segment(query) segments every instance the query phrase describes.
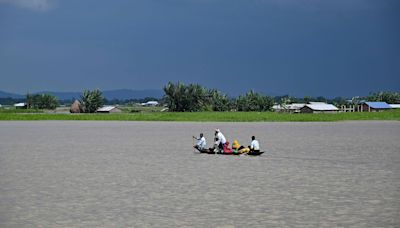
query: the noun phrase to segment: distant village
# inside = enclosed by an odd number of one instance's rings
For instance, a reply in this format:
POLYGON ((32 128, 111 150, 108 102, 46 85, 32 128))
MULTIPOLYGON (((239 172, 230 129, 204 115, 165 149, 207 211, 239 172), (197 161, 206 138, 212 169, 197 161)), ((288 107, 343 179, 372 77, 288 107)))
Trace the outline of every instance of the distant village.
MULTIPOLYGON (((119 108, 119 106, 110 105, 106 105, 96 109, 95 113, 120 113, 124 112, 119 108)), ((83 108, 81 103, 79 100, 75 100, 71 105, 69 111, 71 113, 83 113, 83 108)), ((155 101, 149 101, 142 103, 135 104, 139 105, 143 107, 155 107, 160 106, 160 102, 153 100, 155 101)), ((21 103, 16 103, 12 106, 16 109, 28 109, 28 104, 24 102, 19 102, 21 103)), ((0 109, 2 107, 1 103, 0 105, 0 109)), ((162 108, 161 111, 163 111, 162 108)))
MULTIPOLYGON (((352 105, 346 106, 344 105, 339 108, 334 105, 323 102, 308 102, 307 104, 303 103, 295 103, 287 105, 281 105, 277 104, 273 106, 273 111, 277 112, 288 113, 327 113, 350 112, 376 112, 393 109, 400 109, 400 104, 388 104, 385 102, 364 102, 358 105, 352 105)), ((123 111, 116 106, 105 106, 100 108, 95 112, 99 113, 120 113, 123 111)), ((159 106, 159 103, 156 101, 148 101, 150 102, 140 104, 146 107, 155 106, 159 106)), ((71 106, 71 113, 76 113, 77 109, 71 106)), ((167 111, 168 109, 166 108, 160 111, 167 111)))
POLYGON ((335 105, 322 102, 295 103, 285 105, 277 104, 273 106, 273 110, 277 112, 300 113, 327 113, 350 112, 377 112, 387 110, 400 108, 400 104, 389 104, 385 102, 373 102, 363 101, 359 104, 353 104, 349 103, 349 105, 343 105, 337 108, 335 105))
MULTIPOLYGON (((338 107, 332 104, 324 102, 313 102, 311 101, 306 103, 274 104, 272 108, 274 112, 285 113, 328 113, 351 112, 376 112, 394 109, 400 109, 400 104, 389 104, 385 102, 362 101, 358 104, 352 104, 350 99, 347 105, 342 105, 338 107)), ((106 105, 101 107, 97 108, 96 113, 120 113, 124 112, 119 108, 119 105, 106 105)), ((135 104, 144 107, 164 107, 159 111, 168 111, 168 108, 160 103, 156 100, 135 104)), ((82 109, 81 104, 77 99, 70 107, 70 113, 80 113, 82 109)), ((13 107, 16 109, 27 109, 28 107, 27 103, 24 102, 14 103, 13 107)), ((5 108, 1 105, 0 103, 0 108, 5 108)))
POLYGON ((233 98, 229 97, 217 90, 213 89, 209 89, 197 84, 170 83, 163 88, 165 93, 162 99, 148 97, 143 99, 119 100, 115 99, 111 101, 105 99, 100 90, 85 90, 79 99, 60 103, 56 96, 48 94, 27 94, 26 99, 12 104, 9 103, 15 100, 11 98, 0 98, 0 102, 7 101, 6 105, 0 104, 0 109, 11 109, 20 110, 24 109, 35 110, 48 110, 53 112, 86 113, 112 113, 152 111, 161 112, 169 111, 174 112, 222 111, 237 111, 242 112, 255 111, 259 112, 268 111, 273 111, 279 113, 289 113, 293 114, 302 113, 326 113, 353 112, 378 112, 400 108, 400 93, 394 92, 383 92, 373 93, 366 97, 354 97, 351 99, 337 98, 329 100, 322 97, 314 98, 309 97, 299 98, 286 96, 278 97, 271 97, 251 91, 243 95, 233 98))

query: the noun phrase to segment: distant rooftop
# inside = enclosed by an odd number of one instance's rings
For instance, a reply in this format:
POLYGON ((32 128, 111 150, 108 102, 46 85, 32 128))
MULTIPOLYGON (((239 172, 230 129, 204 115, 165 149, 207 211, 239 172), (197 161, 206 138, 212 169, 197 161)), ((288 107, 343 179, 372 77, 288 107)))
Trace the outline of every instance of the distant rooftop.
POLYGON ((103 107, 98 109, 97 112, 108 112, 116 108, 115 106, 105 106, 103 107))
POLYGON ((149 101, 145 103, 141 103, 142 106, 155 106, 159 105, 159 102, 157 101, 149 101))
POLYGON ((14 104, 14 107, 22 107, 26 106, 26 103, 18 103, 14 104))
POLYGON ((365 102, 365 104, 366 104, 370 107, 374 109, 391 109, 391 106, 385 102, 365 102))
POLYGON ((335 111, 340 110, 337 107, 331 104, 329 104, 321 102, 315 102, 312 104, 307 104, 306 106, 312 109, 312 110, 321 111, 335 111))

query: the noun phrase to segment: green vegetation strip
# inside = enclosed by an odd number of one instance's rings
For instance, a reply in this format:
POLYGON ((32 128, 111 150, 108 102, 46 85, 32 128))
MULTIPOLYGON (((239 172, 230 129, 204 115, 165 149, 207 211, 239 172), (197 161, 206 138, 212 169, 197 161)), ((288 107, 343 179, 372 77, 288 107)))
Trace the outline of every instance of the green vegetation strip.
POLYGON ((161 112, 139 113, 104 114, 57 114, 35 113, 14 113, 0 112, 0 120, 78 120, 119 121, 192 121, 215 122, 305 122, 336 121, 359 120, 400 120, 400 110, 394 110, 385 112, 369 113, 365 112, 361 113, 348 113, 326 114, 291 114, 267 112, 161 112))

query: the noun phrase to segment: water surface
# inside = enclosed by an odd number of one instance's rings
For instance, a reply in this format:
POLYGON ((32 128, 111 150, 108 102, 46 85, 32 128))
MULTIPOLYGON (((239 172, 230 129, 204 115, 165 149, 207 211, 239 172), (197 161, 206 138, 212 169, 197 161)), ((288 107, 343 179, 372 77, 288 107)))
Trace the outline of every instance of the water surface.
POLYGON ((0 227, 244 227, 400 227, 400 122, 385 121, 379 122, 297 123, 188 123, 166 122, 35 121, 31 122, 0 122, 0 227), (214 128, 220 128, 231 142, 237 138, 241 144, 248 145, 252 134, 256 136, 266 153, 259 157, 206 155, 193 153, 191 135, 203 132, 210 144, 214 128))

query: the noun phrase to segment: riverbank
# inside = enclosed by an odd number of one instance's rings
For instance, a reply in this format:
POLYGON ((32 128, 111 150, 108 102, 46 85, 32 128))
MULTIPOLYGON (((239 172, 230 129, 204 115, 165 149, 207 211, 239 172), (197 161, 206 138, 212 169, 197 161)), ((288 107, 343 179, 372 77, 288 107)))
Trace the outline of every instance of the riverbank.
POLYGON ((172 121, 195 122, 327 122, 344 121, 367 120, 400 120, 400 110, 391 110, 393 111, 377 112, 340 113, 334 114, 294 114, 267 112, 155 112, 133 113, 107 114, 73 114, 65 113, 61 114, 45 113, 20 113, 0 112, 0 120, 68 120, 119 121, 172 121))

